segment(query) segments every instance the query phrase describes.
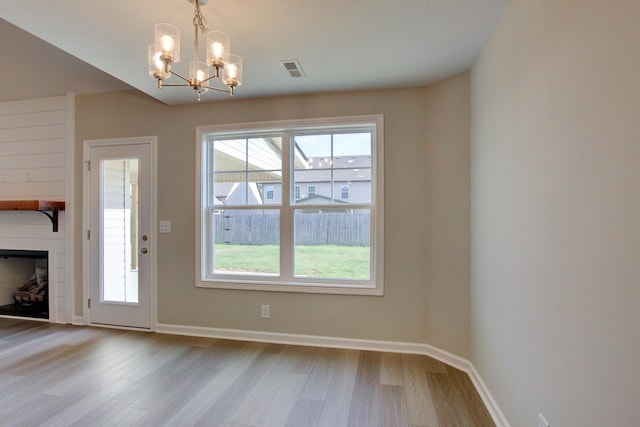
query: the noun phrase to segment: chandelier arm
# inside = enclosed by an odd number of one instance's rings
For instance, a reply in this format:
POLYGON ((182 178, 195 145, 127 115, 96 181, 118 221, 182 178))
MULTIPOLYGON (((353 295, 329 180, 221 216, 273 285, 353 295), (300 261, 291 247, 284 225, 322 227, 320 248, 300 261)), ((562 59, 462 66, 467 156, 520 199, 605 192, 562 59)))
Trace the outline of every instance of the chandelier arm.
POLYGON ((183 80, 186 82, 190 83, 190 79, 188 79, 179 74, 172 70, 171 73, 173 75, 174 75, 183 80))
POLYGON ((213 90, 226 93, 231 93, 231 91, 215 87, 203 85, 200 85, 204 88, 211 90, 213 90))
POLYGON ((162 87, 190 87, 193 86, 187 83, 163 83, 162 87))
POLYGON ((206 79, 201 81, 201 83, 205 83, 217 77, 216 75, 213 75, 211 76, 206 79))

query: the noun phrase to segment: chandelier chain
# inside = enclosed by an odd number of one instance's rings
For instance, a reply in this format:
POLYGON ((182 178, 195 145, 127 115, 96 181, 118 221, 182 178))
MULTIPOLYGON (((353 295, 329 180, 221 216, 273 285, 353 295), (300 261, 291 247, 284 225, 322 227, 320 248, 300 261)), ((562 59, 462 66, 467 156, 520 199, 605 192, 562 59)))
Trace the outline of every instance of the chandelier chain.
POLYGON ((199 0, 195 0, 195 15, 193 19, 193 23, 195 27, 199 28, 202 33, 204 34, 208 31, 206 18, 203 15, 200 8, 200 4, 199 0))

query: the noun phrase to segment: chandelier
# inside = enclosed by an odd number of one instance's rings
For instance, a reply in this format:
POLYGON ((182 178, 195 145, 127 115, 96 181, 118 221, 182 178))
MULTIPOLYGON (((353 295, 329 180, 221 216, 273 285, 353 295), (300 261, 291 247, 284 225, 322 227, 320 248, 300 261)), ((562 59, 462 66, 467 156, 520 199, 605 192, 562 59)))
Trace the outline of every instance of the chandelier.
POLYGON ((209 90, 225 92, 233 96, 235 88, 241 85, 242 75, 242 57, 230 53, 230 41, 228 36, 224 33, 216 31, 208 31, 207 22, 200 9, 200 5, 205 5, 209 0, 187 0, 195 5, 195 15, 193 19, 194 32, 195 36, 194 41, 193 60, 190 64, 188 78, 177 73, 171 69, 171 65, 180 61, 180 32, 178 28, 172 25, 164 23, 156 24, 155 31, 154 44, 148 46, 148 60, 149 74, 157 80, 158 88, 167 87, 190 87, 196 92, 198 101, 201 99, 201 95, 209 90), (206 36, 206 62, 199 62, 199 32, 206 36), (173 75, 184 81, 183 83, 165 83, 163 82, 173 75), (226 88, 212 86, 212 79, 219 79, 226 88))

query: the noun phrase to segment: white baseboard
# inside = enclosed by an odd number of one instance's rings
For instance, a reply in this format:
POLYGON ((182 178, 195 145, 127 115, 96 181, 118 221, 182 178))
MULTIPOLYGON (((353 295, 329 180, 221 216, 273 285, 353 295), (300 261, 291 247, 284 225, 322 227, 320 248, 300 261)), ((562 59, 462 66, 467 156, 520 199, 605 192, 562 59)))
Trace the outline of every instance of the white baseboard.
POLYGON ((298 345, 335 348, 418 354, 424 354, 456 368, 467 371, 468 361, 445 351, 426 344, 367 340, 305 335, 280 333, 242 330, 187 326, 164 324, 157 324, 156 332, 160 333, 225 339, 247 341, 298 345))
POLYGON ((85 324, 84 317, 82 316, 78 316, 74 315, 72 318, 72 320, 71 324, 73 325, 80 326, 84 326, 85 324))
POLYGON ((337 348, 426 355, 469 374, 471 380, 497 426, 498 427, 510 427, 503 414, 476 369, 470 361, 438 348, 427 344, 342 338, 256 331, 241 330, 165 324, 157 323, 156 328, 157 333, 246 341, 337 348))
POLYGON ((476 389, 497 427, 511 427, 483 380, 473 364, 469 361, 469 370, 467 371, 476 389))

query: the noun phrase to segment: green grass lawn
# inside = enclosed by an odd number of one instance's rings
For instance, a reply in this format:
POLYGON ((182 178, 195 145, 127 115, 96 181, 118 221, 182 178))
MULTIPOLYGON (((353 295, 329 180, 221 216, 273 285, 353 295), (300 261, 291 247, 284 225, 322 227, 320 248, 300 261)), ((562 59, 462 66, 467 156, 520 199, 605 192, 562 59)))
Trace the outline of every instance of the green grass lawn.
MULTIPOLYGON (((297 246, 295 256, 295 275, 322 278, 358 279, 369 280, 369 247, 326 245, 318 245, 316 246, 297 246)), ((278 274, 279 266, 279 247, 274 245, 247 245, 215 244, 215 269, 217 273, 230 272, 246 272, 255 273, 278 274)))

